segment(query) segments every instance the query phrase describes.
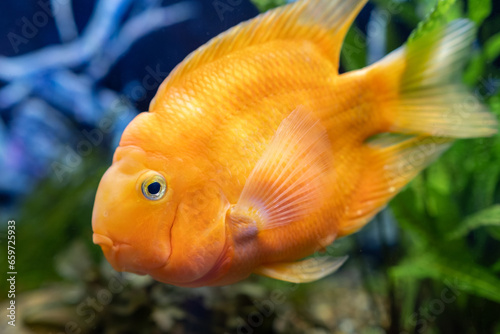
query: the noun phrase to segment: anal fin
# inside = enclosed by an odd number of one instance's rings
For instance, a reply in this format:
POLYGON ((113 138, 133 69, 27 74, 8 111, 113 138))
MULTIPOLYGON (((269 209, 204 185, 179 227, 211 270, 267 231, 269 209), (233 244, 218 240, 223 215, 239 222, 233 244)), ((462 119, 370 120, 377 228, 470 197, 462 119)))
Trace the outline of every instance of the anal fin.
POLYGON ((339 237, 355 232, 365 225, 377 213, 407 184, 421 171, 441 155, 451 144, 454 140, 447 138, 421 136, 402 139, 402 136, 390 135, 388 137, 380 138, 367 144, 367 151, 365 171, 353 197, 354 202, 348 207, 339 229, 339 237))
POLYGON ((322 256, 324 257, 310 258, 295 262, 287 262, 272 264, 268 264, 257 268, 254 273, 280 280, 296 283, 305 283, 315 281, 324 277, 334 272, 347 260, 347 256, 335 258, 336 257, 322 256))

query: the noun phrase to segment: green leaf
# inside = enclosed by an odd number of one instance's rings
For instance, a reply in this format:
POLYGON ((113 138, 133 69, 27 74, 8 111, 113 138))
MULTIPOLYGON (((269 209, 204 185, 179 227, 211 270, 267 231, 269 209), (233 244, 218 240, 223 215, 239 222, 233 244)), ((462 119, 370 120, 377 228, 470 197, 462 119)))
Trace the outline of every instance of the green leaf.
POLYGON ((489 235, 497 240, 500 240, 500 226, 490 226, 486 228, 488 229, 487 230, 489 235))
POLYGON ((491 268, 492 271, 496 273, 500 272, 500 260, 498 260, 491 268))
POLYGON ((483 54, 479 52, 475 52, 471 58, 463 76, 463 79, 465 83, 471 86, 477 84, 480 78, 483 74, 485 70, 486 66, 484 61, 483 54))
POLYGON ((270 9, 286 4, 286 0, 252 0, 252 1, 256 7, 257 7, 260 12, 264 12, 270 9))
POLYGON ((484 46, 484 54, 487 61, 492 61, 496 59, 500 54, 500 33, 497 33, 491 37, 487 40, 484 46))
POLYGON ((473 262, 472 260, 465 256, 458 257, 444 255, 445 253, 440 251, 440 255, 430 251, 426 254, 422 254, 408 259, 390 270, 390 274, 394 279, 411 278, 432 278, 442 281, 448 285, 453 285, 453 288, 459 293, 462 291, 500 303, 500 280, 489 271, 473 262))
POLYGON ((448 235, 448 239, 456 239, 464 236, 473 230, 482 226, 500 226, 500 205, 495 205, 488 208, 478 212, 468 217, 460 223, 458 227, 448 235))
POLYGON ((416 8, 419 3, 413 1, 387 0, 371 0, 370 2, 374 4, 378 7, 386 11, 392 15, 398 17, 409 26, 413 27, 417 25, 421 20, 421 18, 418 14, 416 8))
POLYGON ((444 195, 449 195, 451 191, 453 182, 446 165, 442 161, 438 161, 432 165, 427 169, 427 186, 431 188, 444 195))
POLYGON ((492 5, 491 0, 468 0, 469 16, 469 18, 473 21, 479 26, 481 25, 485 18, 487 18, 490 14, 492 10, 492 5))
POLYGON ((436 241, 436 239, 426 222, 428 221, 428 217, 425 212, 425 207, 423 199, 425 198, 424 188, 422 182, 422 177, 419 176, 411 182, 408 187, 396 196, 390 203, 391 208, 393 211, 398 223, 401 227, 403 229, 409 233, 420 242, 431 243, 436 241))
POLYGON ((401 323, 404 324, 406 320, 410 318, 412 313, 414 313, 415 305, 418 299, 419 295, 419 281, 415 279, 411 278, 404 278, 406 279, 397 280, 395 283, 398 291, 402 294, 401 305, 401 313, 400 315, 401 323))
POLYGON ((366 56, 367 52, 366 47, 366 38, 359 28, 354 25, 348 30, 342 47, 341 54, 341 63, 345 69, 349 71, 361 68, 366 65, 366 56))
POLYGON ((456 0, 439 0, 434 8, 430 14, 422 21, 418 25, 415 29, 411 34, 407 42, 410 43, 414 40, 423 36, 431 32, 440 26, 448 22, 450 18, 451 7, 455 4, 456 0))

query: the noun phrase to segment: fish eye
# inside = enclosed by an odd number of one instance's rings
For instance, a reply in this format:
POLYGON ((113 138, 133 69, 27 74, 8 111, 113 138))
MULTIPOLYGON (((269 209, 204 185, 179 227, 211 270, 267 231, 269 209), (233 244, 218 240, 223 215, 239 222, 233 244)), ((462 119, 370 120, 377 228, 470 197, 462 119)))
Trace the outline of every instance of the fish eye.
POLYGON ((150 200, 158 200, 164 197, 165 193, 166 193, 167 187, 166 181, 164 177, 158 174, 151 176, 144 180, 142 184, 142 192, 145 197, 150 200))

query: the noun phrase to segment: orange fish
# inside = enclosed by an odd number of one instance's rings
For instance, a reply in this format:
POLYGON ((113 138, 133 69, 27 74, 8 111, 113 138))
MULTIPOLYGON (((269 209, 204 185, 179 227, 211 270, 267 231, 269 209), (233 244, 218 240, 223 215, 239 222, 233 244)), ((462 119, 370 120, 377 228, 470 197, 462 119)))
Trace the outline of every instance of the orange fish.
POLYGON ((420 171, 439 156, 455 138, 490 136, 497 132, 497 120, 456 78, 474 38, 474 27, 468 20, 458 20, 415 39, 371 66, 343 74, 338 73, 339 55, 344 35, 367 0, 303 0, 265 13, 218 36, 191 54, 171 72, 159 89, 147 112, 139 114, 124 131, 111 166, 103 176, 96 195, 93 217, 94 242, 101 246, 107 259, 116 270, 150 275, 156 280, 174 285, 191 287, 232 284, 254 273, 292 282, 308 282, 324 277, 337 269, 346 258, 326 257, 303 259, 333 242, 361 228, 420 171))

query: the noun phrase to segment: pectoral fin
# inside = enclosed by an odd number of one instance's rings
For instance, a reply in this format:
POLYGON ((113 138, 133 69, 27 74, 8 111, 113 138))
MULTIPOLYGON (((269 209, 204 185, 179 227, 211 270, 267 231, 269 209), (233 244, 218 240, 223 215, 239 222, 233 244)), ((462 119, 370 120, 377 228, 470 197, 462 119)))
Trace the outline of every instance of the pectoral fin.
POLYGON ((282 122, 268 147, 248 178, 237 204, 233 208, 231 214, 234 221, 254 221, 259 230, 264 230, 283 226, 298 220, 320 208, 324 202, 325 198, 324 192, 327 186, 328 170, 332 159, 330 142, 327 134, 319 119, 304 108, 300 107, 294 111, 282 122))
POLYGON ((290 262, 271 264, 259 267, 254 271, 257 274, 280 280, 296 283, 305 283, 314 281, 322 278, 334 272, 347 260, 347 256, 335 258, 334 257, 324 256, 325 257, 311 258, 296 262, 290 262))

